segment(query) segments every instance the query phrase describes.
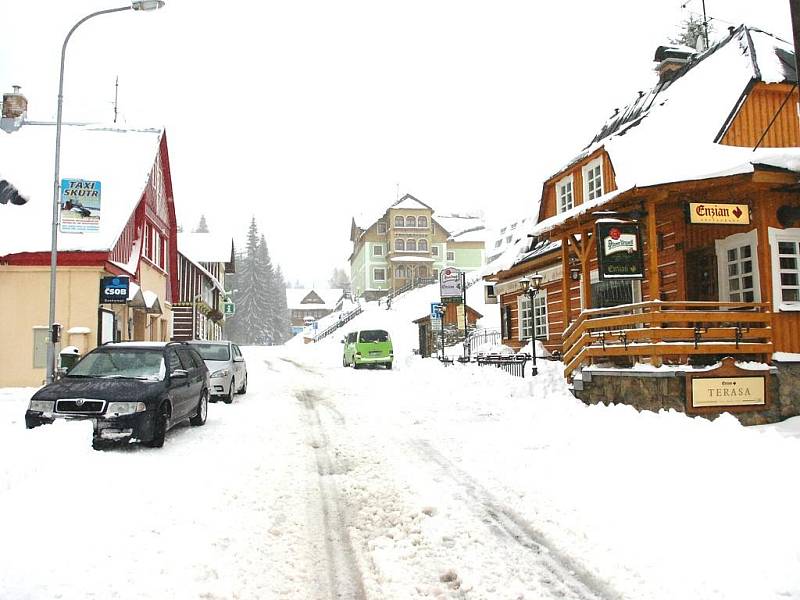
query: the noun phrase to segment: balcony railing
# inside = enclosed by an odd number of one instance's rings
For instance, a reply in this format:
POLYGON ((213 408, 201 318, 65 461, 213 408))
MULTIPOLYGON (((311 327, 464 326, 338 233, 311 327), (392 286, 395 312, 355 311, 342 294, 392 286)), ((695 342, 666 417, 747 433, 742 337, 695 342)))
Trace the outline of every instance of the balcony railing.
POLYGON ((607 308, 586 310, 567 328, 562 337, 562 357, 565 367, 565 377, 570 378, 575 370, 600 358, 628 357, 639 360, 647 356, 652 363, 659 363, 663 357, 670 357, 683 364, 690 355, 763 355, 767 358, 773 353, 771 318, 767 303, 704 302, 698 301, 674 302, 651 301, 607 308))

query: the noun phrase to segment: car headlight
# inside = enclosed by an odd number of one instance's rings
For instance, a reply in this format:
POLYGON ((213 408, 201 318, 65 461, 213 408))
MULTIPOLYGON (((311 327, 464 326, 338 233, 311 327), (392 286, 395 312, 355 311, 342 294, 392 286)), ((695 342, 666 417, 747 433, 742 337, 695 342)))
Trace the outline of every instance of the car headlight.
POLYGON ((210 377, 214 378, 219 377, 226 377, 230 375, 230 370, 228 369, 220 369, 222 370, 218 370, 211 373, 210 377))
POLYGON ((143 402, 109 402, 106 412, 106 416, 118 416, 143 412, 147 409, 143 402))
POLYGON ((29 406, 28 410, 32 411, 48 413, 52 413, 54 410, 55 401, 31 400, 29 406))

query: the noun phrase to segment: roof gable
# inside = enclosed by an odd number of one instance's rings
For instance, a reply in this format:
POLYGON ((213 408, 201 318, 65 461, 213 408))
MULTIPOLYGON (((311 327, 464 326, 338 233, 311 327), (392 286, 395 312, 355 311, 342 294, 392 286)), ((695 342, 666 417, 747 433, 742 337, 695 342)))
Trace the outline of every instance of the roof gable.
POLYGON ((406 194, 390 206, 391 209, 424 209, 434 211, 431 207, 421 201, 410 194, 406 194))

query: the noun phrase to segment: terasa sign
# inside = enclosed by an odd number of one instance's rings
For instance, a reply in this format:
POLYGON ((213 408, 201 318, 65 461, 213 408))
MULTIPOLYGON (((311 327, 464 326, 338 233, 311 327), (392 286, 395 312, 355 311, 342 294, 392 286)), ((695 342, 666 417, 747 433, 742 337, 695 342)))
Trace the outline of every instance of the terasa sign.
POLYGON ((632 222, 610 221, 598 221, 596 226, 597 251, 599 266, 598 272, 600 280, 609 279, 643 279, 643 261, 638 223, 632 222))
POLYGON ((127 303, 129 292, 129 277, 125 276, 114 276, 112 277, 102 277, 100 283, 100 296, 99 300, 100 304, 104 304, 127 303))
POLYGON ((688 207, 689 224, 696 224, 750 225, 750 212, 748 204, 740 204, 689 202, 688 207))

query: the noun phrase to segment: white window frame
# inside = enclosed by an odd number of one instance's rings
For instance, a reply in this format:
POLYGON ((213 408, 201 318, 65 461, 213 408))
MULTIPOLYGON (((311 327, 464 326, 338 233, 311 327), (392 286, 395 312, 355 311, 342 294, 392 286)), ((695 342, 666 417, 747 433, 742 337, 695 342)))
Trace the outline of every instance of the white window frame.
POLYGON ((429 249, 428 245, 427 240, 423 238, 417 241, 417 251, 420 252, 427 252, 429 249), (421 246, 424 245, 424 248, 421 246))
POLYGON ((524 292, 517 297, 518 323, 518 340, 523 342, 530 340, 534 325, 533 313, 530 309, 530 299, 524 292), (527 310, 529 316, 525 317, 524 314, 527 310))
POLYGON ((575 203, 574 176, 571 174, 559 180, 556 184, 556 207, 557 213, 562 213, 574 207, 575 203), (569 202, 562 202, 567 194, 569 198, 569 202), (567 187, 569 188, 567 193, 564 193, 567 187))
POLYGON ((378 282, 385 282, 386 280, 386 269, 382 267, 378 268, 373 268, 373 281, 378 282), (382 273, 382 277, 377 277, 377 272, 379 271, 383 272, 382 273))
MULTIPOLYGON (((717 258, 718 276, 718 283, 720 302, 730 302, 730 296, 727 253, 731 250, 746 245, 751 245, 751 253, 753 284, 753 302, 761 302, 760 283, 760 277, 758 259, 758 240, 757 231, 754 229, 748 232, 735 234, 721 240, 715 240, 715 250, 717 258)), ((742 294, 742 289, 737 291, 742 294)), ((746 300, 738 300, 744 302, 746 300)))
POLYGON ((372 246, 372 255, 375 256, 383 256, 383 247, 381 244, 377 244, 372 246))
POLYGON ((447 251, 446 256, 446 260, 449 261, 455 261, 454 251, 447 251))
POLYGON ((407 239, 406 242, 406 251, 411 252, 416 252, 417 248, 416 239, 407 239), (409 246, 412 246, 413 244, 413 249, 409 246))
POLYGON ((603 165, 602 156, 588 163, 582 168, 583 182, 583 194, 584 202, 601 197, 605 192, 605 184, 603 176, 603 165), (589 172, 599 167, 599 192, 590 197, 589 186, 589 172))
MULTIPOLYGON (((789 270, 781 269, 780 263, 779 242, 791 242, 800 245, 800 228, 778 229, 770 227, 768 230, 768 235, 770 246, 770 250, 773 292, 773 310, 776 312, 795 312, 800 311, 800 301, 784 301, 782 297, 783 287, 781 283, 781 272, 793 272, 789 270)), ((794 271, 800 271, 800 264, 797 270, 794 271)), ((800 256, 797 261, 800 262, 800 256)))
POLYGON ((543 289, 534 297, 533 316, 534 339, 547 339, 549 336, 549 320, 547 306, 547 290, 543 289))
POLYGON ((423 215, 424 216, 421 216, 417 217, 417 227, 420 228, 427 229, 428 227, 428 222, 427 217, 423 215), (425 223, 420 223, 421 219, 425 223))

